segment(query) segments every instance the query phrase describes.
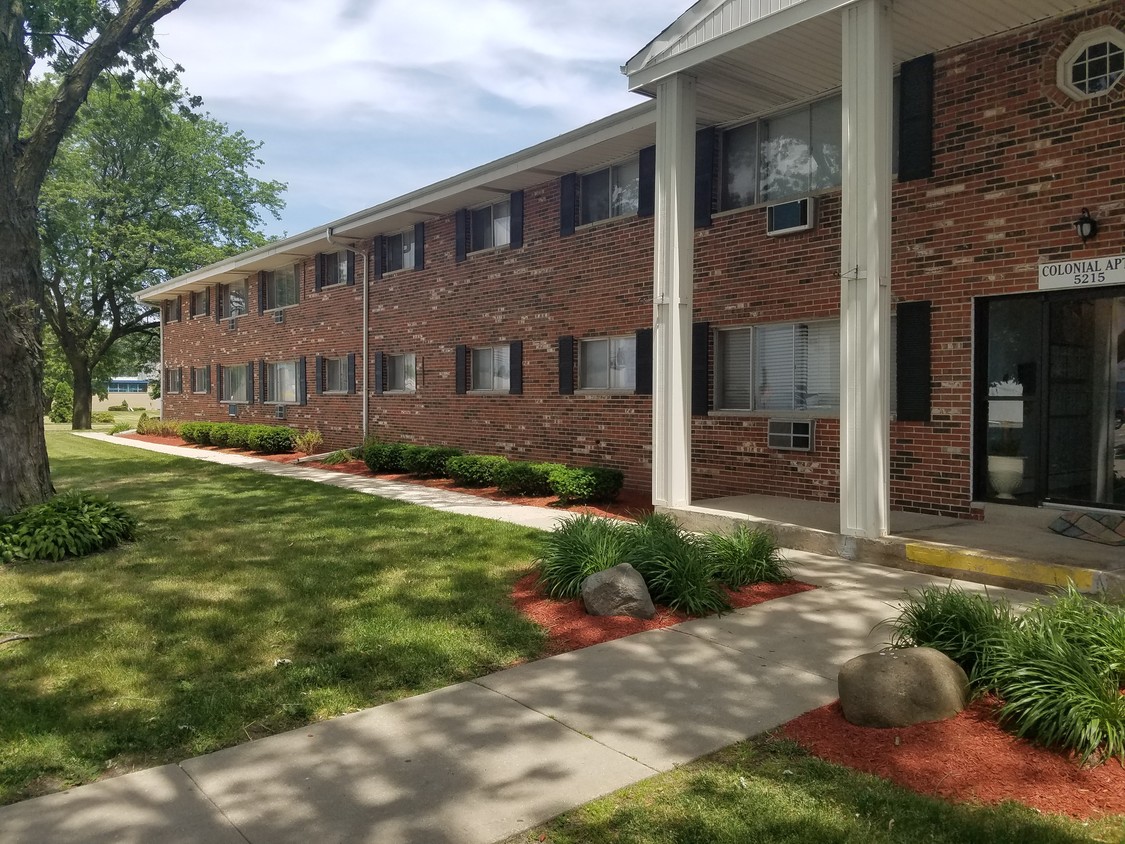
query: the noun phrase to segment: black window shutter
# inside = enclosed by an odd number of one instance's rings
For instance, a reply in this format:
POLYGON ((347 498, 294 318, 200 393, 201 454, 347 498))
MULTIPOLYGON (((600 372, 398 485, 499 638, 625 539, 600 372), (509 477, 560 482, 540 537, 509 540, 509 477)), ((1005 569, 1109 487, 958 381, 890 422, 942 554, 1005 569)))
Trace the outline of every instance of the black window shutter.
POLYGON ((259 379, 260 399, 263 404, 268 400, 267 383, 267 364, 265 360, 260 360, 258 368, 259 370, 259 379))
POLYGON ((374 354, 374 391, 376 395, 382 395, 384 392, 384 355, 381 351, 374 354))
POLYGON ((466 259, 467 251, 468 217, 468 211, 465 209, 460 209, 454 214, 455 236, 455 262, 462 262, 466 259))
POLYGON ((930 54, 903 63, 900 69, 899 146, 898 177, 900 182, 931 177, 933 173, 933 114, 934 56, 930 54))
POLYGON ((522 248, 524 239, 524 191, 513 192, 510 196, 510 248, 522 248))
POLYGON ((575 372, 574 351, 575 340, 573 336, 559 336, 558 341, 559 371, 559 395, 572 395, 575 390, 574 376, 575 372))
POLYGON ((324 270, 325 256, 322 254, 317 254, 314 259, 315 274, 314 283, 314 291, 320 292, 324 284, 324 270))
POLYGON ((223 295, 222 297, 223 288, 223 284, 216 284, 214 287, 214 307, 213 309, 216 322, 222 321, 223 316, 223 295))
POLYGON ((565 174, 560 179, 560 236, 568 236, 574 234, 577 214, 577 194, 578 178, 576 173, 565 174))
POLYGON ((638 209, 637 213, 639 217, 653 217, 655 212, 655 182, 656 160, 656 147, 653 145, 640 150, 638 167, 639 171, 638 202, 638 209))
POLYGON ((176 309, 177 317, 177 321, 181 321, 183 319, 182 312, 182 296, 177 296, 176 299, 177 305, 176 309))
POLYGON ((374 268, 373 271, 373 277, 377 280, 382 278, 384 274, 385 260, 385 238, 382 234, 373 239, 372 251, 374 268))
POLYGON ((348 394, 355 394, 357 390, 356 383, 356 357, 355 353, 349 353, 347 358, 348 394))
POLYGON ((211 311, 211 288, 207 287, 204 292, 205 292, 204 303, 204 309, 203 313, 205 316, 209 316, 211 311))
POLYGON ((899 303, 897 307, 896 342, 897 366, 897 420, 931 422, 931 301, 899 303))
POLYGON ((420 270, 424 269, 424 264, 425 224, 421 222, 415 225, 414 230, 414 270, 420 270))
POLYGON ((221 365, 215 364, 215 389, 217 401, 221 402, 223 399, 223 371, 221 365))
POLYGON ((650 327, 636 330, 635 366, 636 364, 635 393, 641 395, 652 395, 653 387, 653 331, 650 327))
POLYGON ((321 395, 324 391, 324 380, 323 376, 324 370, 324 361, 323 357, 319 355, 315 357, 315 391, 317 395, 321 395))
POLYGON ((249 362, 246 366, 246 380, 247 384, 246 391, 247 401, 250 405, 254 403, 254 366, 253 362, 249 362))
POLYGON ((692 330, 691 392, 691 414, 696 415, 706 415, 709 409, 708 394, 710 372, 708 354, 710 334, 709 322, 693 323, 692 330))
POLYGON ((712 126, 698 130, 696 134, 695 189, 695 228, 709 227, 712 222, 716 129, 712 126))
POLYGON ((298 400, 301 405, 307 405, 307 382, 306 359, 303 355, 298 361, 298 400))
POLYGON ((467 362, 467 347, 464 345, 457 345, 455 351, 455 391, 458 395, 467 393, 466 386, 467 362))
POLYGON ((258 283, 258 314, 260 315, 264 312, 265 306, 265 291, 266 285, 265 280, 266 274, 264 271, 260 271, 257 275, 258 283))
POLYGON ((349 286, 353 286, 356 281, 356 253, 350 250, 346 250, 346 270, 347 274, 346 279, 346 284, 349 286))
POLYGON ((177 370, 178 375, 177 379, 179 386, 175 392, 179 393, 183 392, 182 377, 182 367, 178 367, 177 370))
POLYGON ((522 351, 523 347, 523 342, 518 340, 510 342, 509 353, 510 382, 509 393, 515 395, 519 395, 523 393, 522 351))

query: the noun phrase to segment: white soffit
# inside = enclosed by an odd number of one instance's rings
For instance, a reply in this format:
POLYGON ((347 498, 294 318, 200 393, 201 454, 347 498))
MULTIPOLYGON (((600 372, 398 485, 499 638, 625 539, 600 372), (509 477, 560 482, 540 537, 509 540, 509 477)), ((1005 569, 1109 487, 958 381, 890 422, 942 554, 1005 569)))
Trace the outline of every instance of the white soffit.
MULTIPOLYGON (((765 111, 839 87, 841 66, 840 11, 858 0, 701 0, 624 66, 631 90, 653 94, 657 80, 686 71, 698 79, 700 119, 704 122, 722 122, 765 111)), ((1098 4, 1093 0, 893 0, 893 14, 895 63, 956 46, 1098 4)))

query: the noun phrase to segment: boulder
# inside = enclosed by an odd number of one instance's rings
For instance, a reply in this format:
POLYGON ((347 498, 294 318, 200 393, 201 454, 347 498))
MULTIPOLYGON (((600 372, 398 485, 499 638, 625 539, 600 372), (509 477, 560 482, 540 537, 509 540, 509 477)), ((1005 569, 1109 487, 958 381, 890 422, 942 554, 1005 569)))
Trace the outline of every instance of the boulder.
POLYGON ((863 654, 847 662, 840 671, 838 679, 839 694, 844 716, 850 723, 868 727, 903 727, 918 723, 942 720, 952 717, 964 709, 969 698, 969 683, 967 675, 959 665, 937 650, 922 647, 898 649, 888 648, 876 653, 863 654))
POLYGON ((643 578, 630 564, 622 563, 612 568, 595 573, 584 580, 581 589, 581 596, 588 614, 596 616, 626 616, 645 619, 651 618, 656 611, 643 578))

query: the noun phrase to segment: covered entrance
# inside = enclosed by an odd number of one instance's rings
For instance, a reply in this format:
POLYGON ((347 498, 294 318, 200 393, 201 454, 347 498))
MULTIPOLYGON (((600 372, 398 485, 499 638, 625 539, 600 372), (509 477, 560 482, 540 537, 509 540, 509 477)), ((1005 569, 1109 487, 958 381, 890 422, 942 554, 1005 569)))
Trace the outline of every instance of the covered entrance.
POLYGON ((974 459, 975 497, 980 500, 1033 505, 1044 503, 1122 510, 1125 505, 1125 287, 1117 286, 1088 290, 1047 292, 977 300, 974 459))

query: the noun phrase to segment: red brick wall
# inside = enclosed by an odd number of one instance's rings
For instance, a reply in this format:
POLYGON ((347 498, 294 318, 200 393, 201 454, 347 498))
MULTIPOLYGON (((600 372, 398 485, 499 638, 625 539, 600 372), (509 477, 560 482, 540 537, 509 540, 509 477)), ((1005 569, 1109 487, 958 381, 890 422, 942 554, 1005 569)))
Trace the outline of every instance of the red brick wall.
MULTIPOLYGON (((894 187, 892 294, 894 301, 930 300, 933 304, 933 422, 891 424, 892 508, 965 516, 970 514, 972 298, 1036 289, 1039 261, 1120 253, 1125 212, 1125 85, 1106 98, 1077 104, 1056 90, 1054 61, 1076 33, 1112 22, 1125 29, 1125 2, 1117 0, 1096 9, 938 54, 935 72, 935 175, 894 187), (1069 224, 1086 205, 1102 225, 1100 235, 1083 248, 1069 224)), ((370 397, 371 431, 381 437, 455 446, 513 457, 611 465, 625 470, 628 488, 646 489, 650 481, 650 399, 644 396, 599 394, 559 396, 557 338, 629 334, 651 322, 652 222, 643 218, 609 221, 559 237, 557 181, 525 191, 525 246, 473 254, 463 263, 454 262, 452 217, 426 223, 426 269, 396 273, 372 283, 370 350, 418 355, 417 393, 370 397), (524 395, 455 395, 453 374, 455 345, 489 345, 523 340, 524 395)), ((696 239, 695 317, 716 328, 791 320, 839 317, 839 194, 822 195, 816 231, 767 239, 761 207, 719 216, 696 239)), ((235 331, 209 318, 169 325, 164 336, 167 366, 183 365, 186 391, 189 365, 307 356, 309 406, 289 409, 288 425, 319 428, 332 448, 356 444, 360 436, 360 398, 314 396, 312 357, 361 351, 361 292, 359 286, 314 292, 311 266, 307 261, 300 307, 287 311, 284 325, 274 325, 270 314, 242 316, 235 331)), ((838 420, 818 417, 814 452, 774 452, 765 447, 766 414, 713 414, 693 420, 693 484, 695 498, 753 492, 822 500, 838 498, 838 420)), ((185 394, 165 396, 165 417, 227 419, 214 397, 185 394)), ((240 418, 272 419, 272 408, 243 407, 240 418)))

